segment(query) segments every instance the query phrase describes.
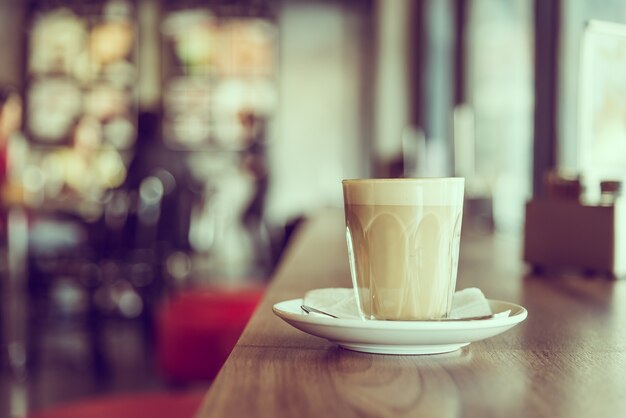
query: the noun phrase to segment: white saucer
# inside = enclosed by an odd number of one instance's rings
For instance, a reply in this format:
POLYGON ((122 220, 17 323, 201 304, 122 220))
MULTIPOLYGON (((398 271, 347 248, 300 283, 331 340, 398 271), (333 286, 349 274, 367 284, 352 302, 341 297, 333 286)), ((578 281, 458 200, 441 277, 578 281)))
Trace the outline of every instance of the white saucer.
POLYGON ((386 321, 347 319, 338 319, 315 315, 308 315, 301 310, 302 299, 293 299, 273 305, 273 313, 294 327, 309 334, 326 339, 344 348, 355 351, 370 353, 405 355, 448 353, 457 350, 473 342, 489 338, 504 332, 521 322, 527 317, 527 310, 522 306, 502 301, 488 300, 494 314, 510 310, 510 316, 505 318, 494 318, 470 321, 431 322, 425 321, 386 321))

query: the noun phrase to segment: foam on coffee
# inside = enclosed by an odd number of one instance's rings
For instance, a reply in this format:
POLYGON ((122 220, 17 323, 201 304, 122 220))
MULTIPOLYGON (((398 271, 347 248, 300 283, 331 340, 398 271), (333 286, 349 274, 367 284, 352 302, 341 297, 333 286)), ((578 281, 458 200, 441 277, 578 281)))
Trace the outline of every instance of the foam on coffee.
POLYGON ((371 205, 463 205, 464 178, 429 178, 427 179, 367 179, 347 180, 343 181, 345 204, 371 205))

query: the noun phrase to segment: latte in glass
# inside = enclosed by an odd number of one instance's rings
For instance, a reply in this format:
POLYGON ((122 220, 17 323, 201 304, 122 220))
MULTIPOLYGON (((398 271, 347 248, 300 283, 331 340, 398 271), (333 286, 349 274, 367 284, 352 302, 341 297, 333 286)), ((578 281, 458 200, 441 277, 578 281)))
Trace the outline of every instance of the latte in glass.
POLYGON ((418 320, 446 318, 449 314, 456 284, 463 206, 464 178, 431 178, 427 179, 368 179, 343 181, 347 242, 352 279, 361 315, 365 319, 390 320, 418 320))

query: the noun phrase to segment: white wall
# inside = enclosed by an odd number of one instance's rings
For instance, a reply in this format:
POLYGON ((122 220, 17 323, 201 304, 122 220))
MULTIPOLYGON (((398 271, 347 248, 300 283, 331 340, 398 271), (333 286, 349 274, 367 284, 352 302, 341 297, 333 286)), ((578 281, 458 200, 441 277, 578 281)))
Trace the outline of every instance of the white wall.
POLYGON ((409 122, 408 60, 407 30, 410 16, 409 0, 378 0, 376 16, 378 53, 376 64, 375 106, 376 130, 374 150, 377 157, 382 161, 387 161, 398 156, 402 150, 402 135, 409 122))
POLYGON ((354 22, 349 13, 338 4, 285 2, 279 17, 279 108, 272 124, 269 147, 270 171, 270 185, 267 214, 270 222, 281 223, 297 215, 310 213, 320 207, 342 205, 341 179, 351 177, 359 177, 366 165, 360 121, 360 80, 358 39, 354 22))
POLYGON ((559 49, 559 76, 562 84, 559 86, 558 157, 559 168, 575 172, 580 169, 579 142, 579 117, 578 112, 579 90, 579 66, 581 42, 585 24, 590 19, 621 23, 626 23, 626 3, 622 1, 601 1, 572 0, 563 2, 561 35, 559 49))

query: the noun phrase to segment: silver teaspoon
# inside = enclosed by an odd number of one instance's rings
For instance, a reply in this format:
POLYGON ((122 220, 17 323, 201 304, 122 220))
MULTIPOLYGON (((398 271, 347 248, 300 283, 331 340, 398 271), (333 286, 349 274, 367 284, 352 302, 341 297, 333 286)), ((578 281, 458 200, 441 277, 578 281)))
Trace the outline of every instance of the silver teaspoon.
MULTIPOLYGON (((443 322, 464 321, 468 321, 481 320, 493 318, 495 314, 489 314, 491 315, 476 316, 460 318, 444 318, 436 319, 416 320, 414 321, 427 322, 443 322)), ((328 316, 333 318, 340 319, 334 315, 329 313, 307 305, 301 305, 301 309, 308 314, 312 313, 316 313, 328 316)))
POLYGON ((334 315, 317 309, 306 305, 301 305, 301 309, 306 313, 309 314, 313 312, 314 313, 322 314, 333 318, 337 318, 338 320, 338 317, 334 315))

